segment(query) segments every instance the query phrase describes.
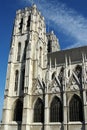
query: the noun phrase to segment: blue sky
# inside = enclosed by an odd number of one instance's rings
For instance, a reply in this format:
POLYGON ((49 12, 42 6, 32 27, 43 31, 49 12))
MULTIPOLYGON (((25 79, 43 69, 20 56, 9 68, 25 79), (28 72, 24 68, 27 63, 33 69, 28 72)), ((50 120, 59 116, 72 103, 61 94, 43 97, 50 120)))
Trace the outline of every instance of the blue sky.
POLYGON ((48 31, 54 30, 54 32, 57 36, 59 39, 60 45, 62 49, 72 48, 75 47, 87 45, 87 0, 46 0, 0 0, 0 121, 1 119, 4 93, 5 82, 6 76, 7 65, 9 50, 11 39, 12 30, 15 16, 16 10, 21 9, 27 6, 29 6, 34 2, 37 6, 40 11, 45 18, 47 28, 47 32, 48 31))

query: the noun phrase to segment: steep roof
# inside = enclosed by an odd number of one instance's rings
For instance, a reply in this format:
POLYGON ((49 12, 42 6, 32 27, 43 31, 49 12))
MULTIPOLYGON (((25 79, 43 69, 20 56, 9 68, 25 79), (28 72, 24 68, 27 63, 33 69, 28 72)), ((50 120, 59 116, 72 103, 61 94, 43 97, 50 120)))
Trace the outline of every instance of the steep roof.
POLYGON ((56 64, 59 65, 66 63, 65 62, 65 57, 67 57, 68 61, 70 56, 71 62, 78 62, 82 61, 82 54, 83 54, 87 55, 87 46, 83 46, 83 47, 74 48, 65 50, 63 50, 51 53, 48 53, 48 64, 50 64, 50 59, 51 61, 52 66, 56 65, 55 64, 55 60, 56 60, 56 64))

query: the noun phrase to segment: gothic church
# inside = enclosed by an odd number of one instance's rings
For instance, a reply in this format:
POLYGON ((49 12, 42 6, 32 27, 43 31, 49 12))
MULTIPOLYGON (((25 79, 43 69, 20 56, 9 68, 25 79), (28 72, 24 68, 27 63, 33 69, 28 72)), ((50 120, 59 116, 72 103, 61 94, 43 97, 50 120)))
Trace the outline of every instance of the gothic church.
POLYGON ((35 4, 31 7, 26 7, 25 9, 17 11, 12 35, 8 64, 5 90, 4 97, 4 104, 3 108, 2 121, 1 125, 0 130, 87 130, 87 46, 72 49, 64 50, 60 50, 59 42, 56 36, 53 31, 46 34, 46 26, 44 18, 38 10, 35 4))

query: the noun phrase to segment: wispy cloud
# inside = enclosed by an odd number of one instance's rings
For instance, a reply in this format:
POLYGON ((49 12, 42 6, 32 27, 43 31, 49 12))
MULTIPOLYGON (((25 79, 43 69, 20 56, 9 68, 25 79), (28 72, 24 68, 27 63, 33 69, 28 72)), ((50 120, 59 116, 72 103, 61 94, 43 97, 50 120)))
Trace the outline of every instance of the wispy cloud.
MULTIPOLYGON (((51 1, 47 0, 43 0, 39 1, 35 0, 34 1, 43 14, 46 20, 52 21, 56 26, 57 27, 67 35, 68 35, 68 36, 73 38, 72 45, 68 46, 68 48, 71 47, 75 47, 85 45, 87 45, 87 19, 86 19, 81 15, 76 12, 72 9, 68 8, 66 5, 55 0, 56 1, 50 0, 51 1)), ((32 0, 25 0, 23 1, 30 2, 32 3, 32 0)))

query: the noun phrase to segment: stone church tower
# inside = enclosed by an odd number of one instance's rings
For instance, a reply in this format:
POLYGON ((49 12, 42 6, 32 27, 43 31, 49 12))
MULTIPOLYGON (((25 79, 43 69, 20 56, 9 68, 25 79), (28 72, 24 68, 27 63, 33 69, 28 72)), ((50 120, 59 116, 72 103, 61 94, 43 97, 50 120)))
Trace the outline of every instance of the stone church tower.
POLYGON ((87 130, 87 58, 86 60, 87 54, 87 47, 83 47, 66 50, 61 51, 58 40, 55 35, 53 31, 49 33, 46 33, 46 27, 44 18, 38 10, 35 4, 32 7, 17 11, 16 14, 13 31, 11 43, 9 56, 7 73, 5 90, 3 111, 2 122, 0 130, 58 130, 87 130))

